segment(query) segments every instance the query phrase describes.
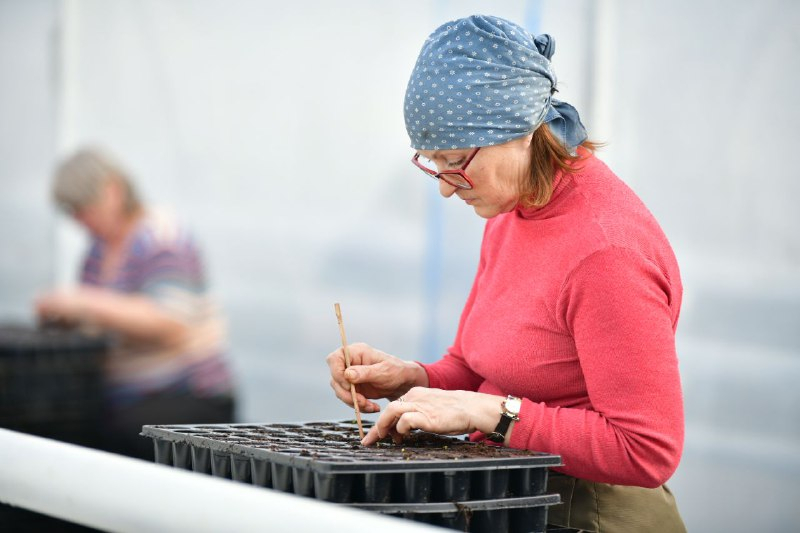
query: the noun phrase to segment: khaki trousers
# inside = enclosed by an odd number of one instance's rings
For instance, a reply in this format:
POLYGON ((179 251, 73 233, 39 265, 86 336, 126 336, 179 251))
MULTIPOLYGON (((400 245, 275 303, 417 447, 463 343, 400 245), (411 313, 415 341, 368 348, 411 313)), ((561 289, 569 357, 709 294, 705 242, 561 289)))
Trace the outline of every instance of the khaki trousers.
POLYGON ((666 485, 654 489, 592 482, 550 471, 547 493, 559 493, 563 504, 551 506, 548 511, 548 524, 573 528, 595 533, 686 533, 686 529, 678 510, 674 497, 666 485))

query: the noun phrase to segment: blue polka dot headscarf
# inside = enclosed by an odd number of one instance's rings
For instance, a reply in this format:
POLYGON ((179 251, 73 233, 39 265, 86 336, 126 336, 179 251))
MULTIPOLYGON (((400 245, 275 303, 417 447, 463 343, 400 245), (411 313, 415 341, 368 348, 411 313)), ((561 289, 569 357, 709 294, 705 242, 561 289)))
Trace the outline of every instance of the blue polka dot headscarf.
POLYGON ((588 137, 575 108, 552 98, 558 80, 549 62, 555 50, 555 40, 546 33, 535 38, 514 22, 491 16, 474 15, 444 24, 434 31, 425 42, 410 78, 405 96, 405 121, 412 148, 420 150, 458 149, 501 144, 528 134, 545 122, 571 152, 588 137))

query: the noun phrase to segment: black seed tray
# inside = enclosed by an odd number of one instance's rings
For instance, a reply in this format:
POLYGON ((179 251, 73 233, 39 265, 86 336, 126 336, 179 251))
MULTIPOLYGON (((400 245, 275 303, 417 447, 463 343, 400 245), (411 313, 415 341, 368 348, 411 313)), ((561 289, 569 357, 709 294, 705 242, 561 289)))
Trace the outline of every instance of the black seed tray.
POLYGON ((353 507, 411 519, 422 522, 464 531, 478 531, 495 532, 499 531, 522 532, 540 532, 546 529, 547 507, 560 503, 559 494, 538 496, 457 502, 386 504, 349 504, 353 507))
MULTIPOLYGON (((360 445, 356 423, 350 422, 311 422, 302 424, 247 424, 144 426, 142 435, 154 439, 155 462, 333 502, 357 505, 390 504, 396 506, 373 510, 427 520, 461 523, 461 519, 453 515, 453 502, 472 502, 492 500, 517 499, 528 504, 526 509, 492 508, 475 509, 476 524, 480 525, 483 516, 518 523, 517 517, 537 512, 536 520, 544 524, 547 506, 559 502, 556 494, 544 503, 518 499, 542 496, 546 488, 548 468, 561 465, 560 456, 473 443, 458 438, 415 432, 398 446, 387 439, 369 448, 360 445), (449 505, 446 509, 403 511, 397 508, 397 504, 434 504, 440 502, 449 505)), ((490 531, 518 530, 494 528, 490 531)))
POLYGON ((90 336, 71 330, 50 328, 40 329, 27 326, 0 324, 0 426, 11 429, 91 446, 98 434, 102 405, 102 367, 108 348, 108 338, 98 336, 90 336))

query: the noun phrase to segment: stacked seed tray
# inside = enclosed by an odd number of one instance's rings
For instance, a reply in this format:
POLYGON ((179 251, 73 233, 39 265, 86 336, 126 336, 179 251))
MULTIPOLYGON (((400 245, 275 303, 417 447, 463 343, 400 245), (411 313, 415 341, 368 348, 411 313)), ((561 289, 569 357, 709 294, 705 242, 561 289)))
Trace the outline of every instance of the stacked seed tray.
POLYGON ((357 424, 348 422, 311 422, 300 424, 238 424, 143 426, 142 435, 153 439, 157 463, 324 500, 464 531, 481 532, 545 532, 548 507, 561 502, 558 494, 545 494, 548 468, 561 465, 560 456, 474 443, 457 438, 414 432, 400 446, 386 440, 370 447, 360 445, 357 424))
POLYGON ((109 345, 106 337, 92 336, 73 330, 50 328, 43 329, 22 325, 0 325, 0 426, 15 430, 74 443, 92 446, 99 436, 99 426, 102 409, 102 368, 109 345))
MULTIPOLYGON (((28 324, 0 324, 0 427, 86 446, 95 446, 99 444, 102 409, 102 369, 109 345, 108 338, 60 328, 38 328, 28 324)), ((29 511, 0 503, 0 531, 90 531, 90 529, 29 511)))

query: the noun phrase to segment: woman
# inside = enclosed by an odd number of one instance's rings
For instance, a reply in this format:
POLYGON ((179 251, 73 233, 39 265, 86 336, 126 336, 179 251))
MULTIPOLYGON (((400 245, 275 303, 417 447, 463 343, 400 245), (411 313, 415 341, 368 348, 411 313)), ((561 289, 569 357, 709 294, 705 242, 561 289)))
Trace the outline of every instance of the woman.
POLYGON ((664 485, 679 464, 683 441, 683 408, 674 337, 683 293, 677 263, 669 243, 657 223, 635 194, 596 157, 575 109, 552 98, 557 82, 550 65, 555 43, 547 34, 533 38, 518 25, 492 16, 474 16, 444 24, 426 40, 410 79, 405 98, 405 119, 418 167, 437 179, 443 197, 458 196, 487 220, 477 275, 464 309, 454 343, 440 360, 430 365, 405 361, 360 343, 349 347, 353 366, 345 371, 342 349, 328 355, 335 395, 350 405, 349 383, 357 384, 359 408, 368 413, 381 410, 372 398, 392 399, 362 442, 367 446, 390 434, 397 440, 415 428, 446 434, 472 433, 473 441, 487 438, 510 447, 559 453, 565 465, 551 475, 549 491, 560 493, 564 504, 550 510, 550 523, 597 532, 636 531, 685 532, 671 493, 664 485))
POLYGON ((143 206, 129 177, 110 156, 96 149, 83 149, 64 161, 56 172, 53 190, 57 204, 92 235, 92 243, 82 268, 81 285, 75 288, 54 291, 37 299, 37 312, 45 320, 93 326, 112 333, 116 338, 106 369, 107 395, 107 427, 103 427, 107 450, 136 457, 152 459, 152 444, 138 436, 143 424, 231 422, 233 417, 232 381, 223 352, 224 328, 220 315, 208 297, 203 267, 197 246, 191 235, 166 213, 147 209, 143 206))

